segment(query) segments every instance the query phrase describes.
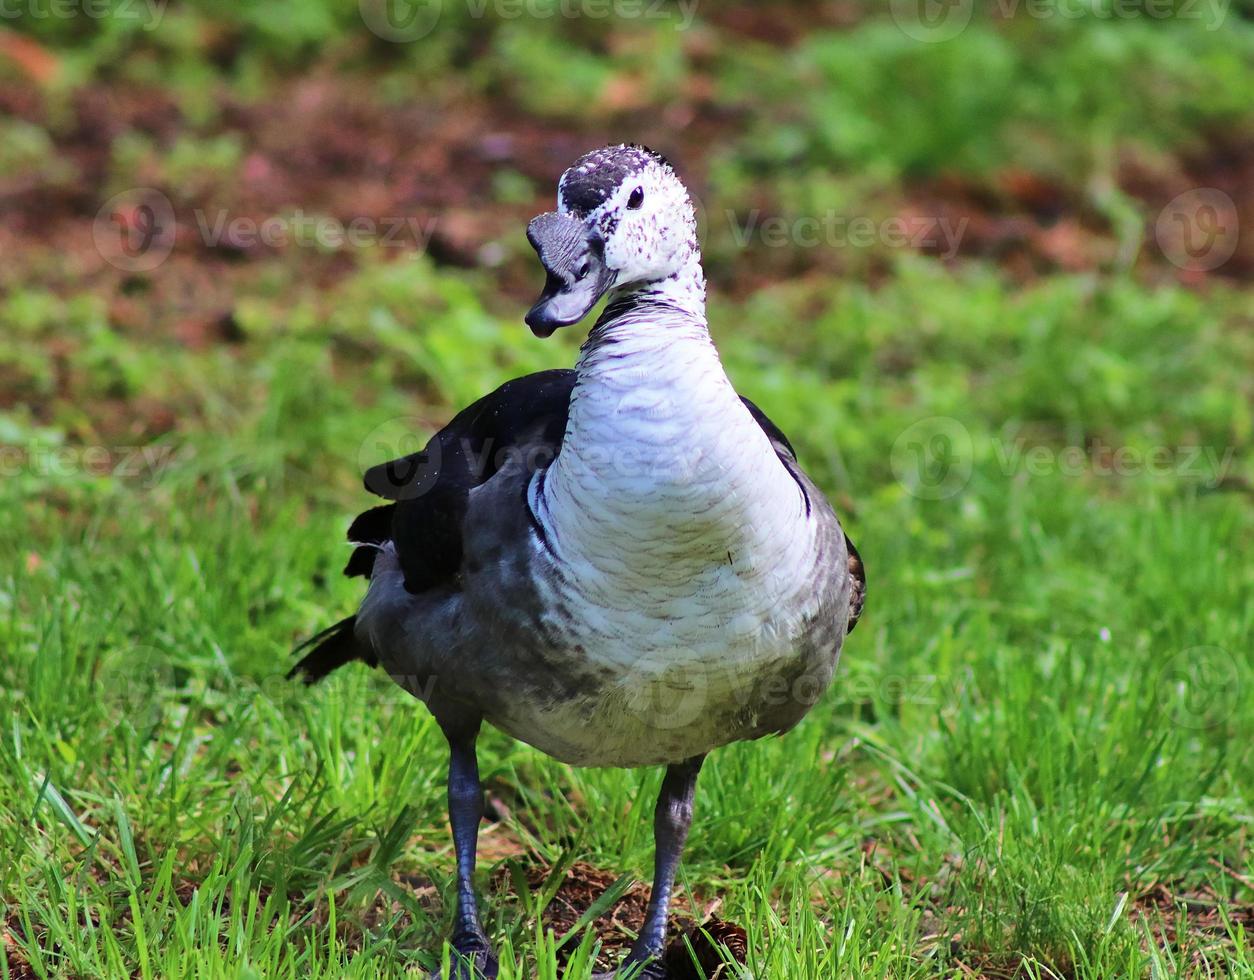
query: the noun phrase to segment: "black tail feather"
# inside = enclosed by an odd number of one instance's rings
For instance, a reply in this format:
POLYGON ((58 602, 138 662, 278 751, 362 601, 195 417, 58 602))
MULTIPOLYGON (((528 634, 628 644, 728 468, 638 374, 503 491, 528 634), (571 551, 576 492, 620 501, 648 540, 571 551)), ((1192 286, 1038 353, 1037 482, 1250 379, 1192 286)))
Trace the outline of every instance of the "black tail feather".
POLYGON ((373 654, 360 646, 354 637, 355 616, 349 616, 315 635, 298 646, 293 654, 309 650, 287 675, 288 680, 299 676, 307 684, 313 684, 321 680, 333 671, 355 660, 361 661, 372 667, 377 666, 377 660, 373 654))

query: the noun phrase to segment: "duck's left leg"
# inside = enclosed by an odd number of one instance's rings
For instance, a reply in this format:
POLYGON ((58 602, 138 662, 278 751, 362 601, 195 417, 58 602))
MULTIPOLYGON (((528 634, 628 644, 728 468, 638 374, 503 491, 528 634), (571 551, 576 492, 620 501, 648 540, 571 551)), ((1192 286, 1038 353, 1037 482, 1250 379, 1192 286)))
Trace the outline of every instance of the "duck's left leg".
POLYGON ((705 756, 697 756, 686 761, 668 766, 656 807, 654 821, 655 843, 655 871, 653 887, 646 911, 645 921, 636 941, 616 973, 597 975, 597 980, 606 980, 631 975, 640 980, 664 980, 668 975, 661 958, 665 948, 668 913, 674 882, 691 823, 696 781, 705 756))
MULTIPOLYGON (((479 776, 475 744, 481 724, 481 718, 449 717, 443 712, 434 713, 449 742, 450 756, 448 779, 448 809, 457 862, 457 900, 451 939, 452 955, 449 980, 490 980, 498 975, 498 962, 481 924, 473 882, 476 860, 478 829, 484 813, 483 789, 479 776)), ((441 980, 440 973, 434 973, 430 980, 441 980)))

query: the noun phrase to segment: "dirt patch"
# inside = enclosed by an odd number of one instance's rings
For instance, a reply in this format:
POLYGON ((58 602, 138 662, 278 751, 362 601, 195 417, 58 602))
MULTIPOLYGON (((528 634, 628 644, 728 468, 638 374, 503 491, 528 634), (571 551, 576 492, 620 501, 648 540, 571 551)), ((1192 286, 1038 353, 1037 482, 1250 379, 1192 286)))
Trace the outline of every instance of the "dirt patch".
MULTIPOLYGON (((952 854, 934 874, 918 877, 909 870, 908 862, 893 859, 889 845, 869 839, 861 847, 866 865, 882 878, 886 891, 894 891, 897 885, 922 907, 917 956, 940 956, 961 970, 961 976, 986 980, 1014 980, 1037 976, 1071 980, 1080 971, 1065 955, 1050 957, 1046 964, 1019 951, 992 950, 974 942, 961 932, 970 910, 949 902, 951 878, 968 873, 986 875, 992 872, 982 861, 971 864, 952 854)), ((1254 902, 1235 902, 1210 887, 1189 888, 1177 883, 1157 882, 1128 897, 1123 914, 1136 929, 1148 928, 1156 949, 1169 949, 1181 964, 1196 968, 1186 975, 1212 976, 1215 962, 1236 953, 1227 923, 1232 923, 1231 933, 1241 926, 1246 936, 1254 935, 1254 902)), ((1212 865, 1248 891, 1254 884, 1232 867, 1213 860, 1212 865)), ((1119 897, 1111 895, 1112 908, 1119 897)))
MULTIPOLYGON (((158 343, 193 349, 247 344, 236 308, 241 297, 280 294, 288 304, 332 302, 333 287, 367 260, 401 261, 423 251, 438 263, 469 267, 497 263, 526 248, 521 231, 530 215, 549 205, 554 175, 580 150, 604 137, 554 131, 488 104, 470 104, 451 111, 435 107, 384 107, 364 80, 314 77, 278 83, 270 97, 256 105, 227 100, 212 128, 198 130, 163 92, 119 82, 79 92, 54 112, 36 86, 21 82, 0 87, 0 110, 13 119, 45 128, 53 140, 49 159, 0 176, 0 292, 40 288, 64 297, 89 292, 102 300, 109 329, 133 342, 158 343), (499 195, 494 183, 503 170, 514 174, 512 199, 485 206, 499 195), (368 244, 365 249, 339 245, 349 233, 368 244)), ((57 413, 54 403, 102 406, 91 414, 93 432, 69 434, 86 441, 163 434, 182 413, 179 405, 140 406, 124 394, 103 396, 71 366, 85 338, 65 329, 46 339, 55 391, 20 373, 0 378, 0 408, 27 405, 37 422, 50 423, 57 413)), ((533 271, 501 269, 500 279, 522 306, 539 285, 533 271)))
MULTIPOLYGON (((909 199, 900 216, 908 222, 934 221, 945 227, 958 230, 956 256, 994 261, 1021 282, 1056 271, 1077 271, 1109 262, 1115 250, 1104 221, 1087 209, 1071 190, 1026 171, 1007 170, 987 182, 951 174, 920 183, 910 189, 909 199)), ((928 243, 920 250, 938 257, 946 257, 941 250, 953 244, 934 235, 935 244, 928 243)))
MULTIPOLYGON (((1075 272, 1131 264, 1150 279, 1173 278, 1187 285, 1202 285, 1212 277, 1248 283, 1254 272, 1254 140, 1216 131, 1197 150, 1180 157, 1148 158, 1130 150, 1123 155, 1115 174, 1115 189, 1132 201, 1143 216, 1142 222, 1115 228, 1114 203, 1106 212, 1095 203, 1099 194, 1068 186, 1029 171, 1007 169, 986 180, 950 174, 918 183, 907 189, 908 202, 898 215, 909 225, 929 220, 962 230, 956 255, 994 261, 1020 282, 1057 272, 1075 272)), ((948 240, 922 246, 923 253, 941 257, 948 240)))
POLYGON ((16 916, 11 914, 5 920, 3 935, 4 954, 6 959, 9 977, 13 980, 37 980, 38 975, 21 950, 15 935, 21 931, 21 927, 17 920, 16 916))
MULTIPOLYGON (((747 954, 747 937, 743 927, 719 919, 710 909, 700 911, 683 895, 673 905, 668 929, 673 938, 666 952, 666 961, 672 976, 680 980, 722 977, 726 959, 719 950, 723 946, 737 962, 745 963, 747 954), (700 966, 700 971, 693 964, 694 955, 700 966)), ((566 870, 541 918, 544 927, 560 937, 574 929, 584 915, 617 880, 617 876, 580 861, 566 870)), ((634 936, 643 925, 649 894, 648 885, 634 881, 612 906, 589 923, 601 944, 598 969, 607 970, 615 966, 630 947, 634 936)), ((534 895, 551 884, 550 879, 553 869, 545 865, 531 864, 522 868, 528 887, 534 895)), ((502 895, 513 892, 513 879, 509 868, 503 866, 494 874, 492 889, 502 895)), ((573 939, 567 948, 559 951, 559 959, 564 963, 577 939, 573 939)))
POLYGON ((850 28, 864 20, 868 12, 864 6, 851 0, 829 0, 817 3, 793 3, 785 5, 728 4, 703 12, 708 22, 739 37, 779 46, 792 46, 816 30, 850 28))
POLYGON ((1178 277, 1187 284, 1201 284, 1210 275, 1247 283, 1254 278, 1254 136, 1247 133, 1214 131, 1201 146, 1175 159, 1152 162, 1126 154, 1119 169, 1118 182, 1124 191, 1145 204, 1150 223, 1147 236, 1146 259, 1177 270, 1178 277), (1224 256, 1217 266, 1207 267, 1224 256))
POLYGON ((1172 950, 1183 964, 1196 968, 1199 976, 1208 975, 1216 956, 1232 952, 1232 942, 1225 919, 1235 928, 1241 926, 1247 936, 1254 935, 1254 902, 1245 904, 1228 902, 1210 888, 1194 889, 1180 889, 1166 883, 1157 883, 1135 900, 1131 915, 1138 924, 1144 922, 1156 940, 1157 945, 1172 950))
MULTIPOLYGON (((216 342, 232 296, 250 284, 242 267, 283 256, 300 267, 299 279, 325 286, 355 267, 336 242, 353 233, 397 256, 423 250, 439 263, 470 267, 499 265, 502 241, 520 242, 524 221, 552 203, 554 179, 578 153, 626 131, 675 155, 686 175, 700 191, 710 151, 735 139, 742 121, 696 83, 673 119, 625 111, 605 123, 557 124, 522 114, 505 99, 463 98, 454 106, 427 103, 383 104, 370 77, 320 74, 277 82, 264 100, 247 104, 225 94, 216 123, 198 128, 163 91, 116 81, 76 92, 68 105, 53 114, 39 88, 28 81, 5 85, 0 111, 51 131, 58 165, 0 177, 4 252, 20 258, 4 275, 10 285, 31 280, 67 290, 88 286, 109 296, 146 282, 150 327, 186 342, 216 342), (172 202, 171 257, 141 272, 110 267, 92 237, 102 205, 128 187, 153 187, 172 202), (61 275, 24 260, 31 251, 56 254, 61 275), (300 220, 328 227, 301 237, 300 220), (190 311, 174 299, 204 296, 190 311)), ((899 216, 964 223, 958 254, 997 261, 1018 276, 1101 267, 1113 261, 1117 247, 1109 222, 1080 191, 1025 171, 1007 170, 987 180, 947 175, 906 186, 899 216)), ((1212 188, 1234 201, 1242 229, 1254 226, 1254 139, 1219 134, 1179 161, 1126 157, 1117 174, 1118 187, 1143 204, 1150 223, 1177 196, 1193 188, 1212 188)), ((1254 234, 1242 234, 1232 257, 1205 273, 1243 280, 1254 275, 1254 234)), ((535 287, 533 269, 501 268, 500 281, 509 296, 525 301, 535 287)), ((790 257, 789 274, 832 270, 828 250, 807 248, 790 257)), ((748 7, 728 11, 728 31, 742 30, 781 43, 748 7)), ((1152 229, 1142 259, 1170 270, 1173 256, 1156 247, 1152 229)), ((919 251, 936 254, 951 242, 919 243, 919 251)), ((1181 277, 1193 282, 1205 274, 1183 269, 1181 277)), ((771 30, 794 31, 773 16, 771 30)), ((835 5, 826 8, 837 21, 846 15, 835 5)))
MULTIPOLYGON (((1143 923, 1153 937, 1155 948, 1170 950, 1185 975, 1212 976, 1215 962, 1235 952, 1225 920, 1243 927, 1247 936, 1254 932, 1254 905, 1227 902, 1211 889, 1178 890, 1165 883, 1156 883, 1132 902, 1128 914, 1138 929, 1143 923)), ((1075 965, 1069 962, 1051 963, 1048 968, 1017 955, 995 954, 963 949, 955 945, 955 960, 965 976, 990 980, 1015 980, 1047 970, 1043 975, 1068 980, 1078 975, 1075 965)))
MULTIPOLYGON (((240 303, 251 298, 330 315, 337 285, 369 261, 404 261, 423 253, 437 264, 488 271, 493 304, 503 299, 520 313, 535 296, 540 276, 522 234, 528 218, 553 206, 555 178, 581 151, 629 134, 671 155, 698 194, 703 194, 709 158, 743 138, 745 110, 719 103, 714 82, 719 32, 786 47, 819 22, 839 29, 862 16, 856 4, 808 4, 782 17, 740 4, 712 14, 712 27, 685 40, 694 71, 663 112, 624 103, 584 122, 542 120, 519 109, 506 93, 387 103, 377 78, 315 66, 301 77, 274 80, 263 99, 247 102, 223 89, 212 123, 190 119, 167 91, 118 79, 104 80, 52 102, 39 82, 41 58, 56 57, 25 41, 0 56, 26 63, 25 76, 0 85, 0 114, 46 132, 50 147, 0 178, 0 292, 43 289, 64 297, 89 292, 101 300, 108 327, 129 342, 248 351, 240 303)), ((1088 191, 1014 169, 986 178, 943 176, 908 184, 875 204, 907 230, 910 248, 943 260, 975 258, 996 263, 1017 281, 1133 263, 1149 278, 1196 284, 1254 279, 1254 139, 1218 134, 1185 156, 1149 160, 1129 154, 1119 165, 1115 183, 1141 214, 1140 228, 1116 230, 1088 191), (1212 266, 1189 257, 1223 231, 1226 222, 1240 224, 1230 257, 1212 266), (1222 194, 1233 210, 1215 211, 1205 196, 1163 217, 1172 201, 1200 189, 1222 194), (961 235, 931 234, 938 223, 961 235)), ((161 405, 137 392, 102 391, 73 366, 84 338, 65 329, 42 340, 52 366, 53 392, 19 367, 0 368, 0 410, 22 404, 38 424, 71 417, 71 441, 133 440, 167 433, 191 409, 170 395, 161 405)), ((848 248, 798 247, 729 250, 725 229, 707 264, 713 292, 735 300, 782 281, 815 283, 816 291, 834 277, 854 275, 874 286, 893 274, 891 250, 878 248, 857 259, 848 248)), ((776 213, 769 179, 747 204, 767 215, 776 213)))
MULTIPOLYGON (((0 113, 47 130, 55 160, 32 160, 24 169, 0 177, 0 251, 6 256, 0 288, 42 287, 64 296, 89 290, 107 301, 110 324, 121 332, 197 347, 241 339, 232 328, 236 298, 257 293, 259 281, 287 283, 324 292, 357 267, 365 250, 395 260, 426 252, 437 263, 468 267, 495 266, 525 246, 521 232, 529 216, 551 205, 555 177, 573 157, 609 134, 552 127, 487 101, 468 100, 453 107, 417 103, 393 107, 380 102, 369 78, 314 76, 278 82, 264 101, 246 104, 226 95, 213 125, 197 127, 162 91, 117 81, 82 90, 54 111, 36 86, 17 81, 0 92, 0 113)), ((536 276, 503 270, 502 283, 522 301, 537 287, 536 276)))
POLYGON ((1025 980, 1030 977, 1040 977, 1046 980, 1074 980, 1077 975, 1071 964, 1044 966, 1038 961, 1014 955, 978 955, 959 957, 954 962, 963 977, 973 980, 1025 980))
MULTIPOLYGON (((0 178, 4 252, 20 258, 4 275, 8 283, 42 282, 64 291, 88 286, 106 295, 143 291, 148 326, 185 343, 217 343, 233 296, 249 287, 248 264, 282 257, 299 265, 299 280, 326 287, 355 266, 337 243, 350 232, 397 256, 423 250, 438 262, 468 267, 500 264, 502 241, 519 241, 525 220, 552 203, 554 179, 577 154, 626 130, 675 154, 685 173, 700 190, 710 151, 735 139, 741 121, 696 84, 675 120, 624 111, 607 124, 557 124, 527 116, 502 99, 464 98, 455 105, 381 102, 369 77, 320 74, 277 82, 266 99, 247 104, 225 94, 216 123, 197 128, 165 92, 118 81, 81 90, 54 115, 37 85, 17 81, 0 93, 0 111, 51 131, 58 165, 0 178), (173 211, 169 258, 149 270, 116 269, 97 250, 101 205, 129 187, 150 187, 168 197, 173 211), (60 275, 23 258, 33 252, 58 255, 60 275), (300 221, 311 223, 303 240, 300 221)), ((1108 221, 1080 192, 1026 171, 1008 170, 986 180, 947 175, 906 187, 899 217, 964 223, 958 254, 994 260, 1020 277, 1106 266, 1117 250, 1108 221)), ((1189 158, 1152 164, 1133 156, 1122 162, 1117 183, 1153 216, 1190 188, 1214 188, 1236 202, 1244 229, 1254 225, 1254 140, 1217 136, 1189 158)), ((1244 234, 1231 257, 1210 273, 1243 280, 1254 274, 1254 235, 1244 234)), ((525 301, 535 286, 533 269, 501 268, 500 281, 509 296, 525 301)), ((812 247, 790 257, 789 274, 831 270, 832 257, 812 247)), ((728 30, 775 38, 748 7, 727 12, 728 30)), ((1162 248, 1148 248, 1144 259, 1170 268, 1162 248)), ((935 253, 951 242, 921 243, 918 250, 935 253)), ((119 303, 118 317, 133 323, 135 314, 119 303)), ((772 27, 791 37, 792 28, 772 17, 772 27)), ((126 214, 116 218, 117 234, 125 234, 126 214)))

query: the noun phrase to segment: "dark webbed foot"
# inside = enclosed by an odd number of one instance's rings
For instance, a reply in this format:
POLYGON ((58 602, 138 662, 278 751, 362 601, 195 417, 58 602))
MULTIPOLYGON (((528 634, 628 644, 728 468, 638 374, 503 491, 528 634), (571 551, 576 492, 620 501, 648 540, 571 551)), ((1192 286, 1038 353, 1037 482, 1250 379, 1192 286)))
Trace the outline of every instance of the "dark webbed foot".
POLYGON ((636 942, 616 972, 595 975, 595 980, 666 980, 670 975, 662 959, 665 946, 667 918, 674 880, 691 822, 696 782, 704 757, 698 757, 668 767, 656 807, 654 825, 656 850, 654 883, 646 911, 645 922, 636 942))
POLYGON ((498 975, 498 961, 485 937, 479 936, 462 940, 454 939, 451 944, 449 971, 447 975, 438 970, 431 974, 428 980, 494 980, 498 975))
POLYGON ((593 974, 592 980, 667 980, 671 975, 660 959, 652 959, 641 968, 638 963, 628 958, 616 971, 593 974))

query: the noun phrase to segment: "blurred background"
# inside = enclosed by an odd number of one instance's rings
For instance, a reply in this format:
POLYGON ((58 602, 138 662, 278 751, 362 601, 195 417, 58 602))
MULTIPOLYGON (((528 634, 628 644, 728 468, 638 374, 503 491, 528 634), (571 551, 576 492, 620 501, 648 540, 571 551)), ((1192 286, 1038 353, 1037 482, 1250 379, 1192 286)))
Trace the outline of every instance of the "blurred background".
MULTIPOLYGON (((521 323, 543 277, 527 244, 525 222, 551 208, 560 172, 584 151, 609 142, 642 142, 668 155, 699 201, 713 331, 735 383, 788 433, 865 556, 871 583, 866 617, 851 639, 835 690, 793 740, 729 749, 703 793, 707 828, 691 850, 692 888, 749 928, 759 976, 1235 975, 1252 921, 1249 774, 1254 771, 1251 429, 1254 428, 1254 5, 1249 0, 0 0, 0 744, 13 787, 0 792, 7 959, 37 975, 178 974, 188 963, 241 962, 340 976, 363 948, 403 958, 441 936, 439 889, 448 887, 440 784, 444 760, 418 711, 387 693, 386 680, 339 678, 324 693, 291 692, 279 681, 292 642, 345 613, 359 593, 337 577, 347 519, 366 504, 358 475, 368 465, 416 449, 450 413, 511 376, 573 361, 581 335, 571 329, 542 344, 521 323), (192 891, 261 911, 258 932, 240 925, 234 960, 205 938, 192 891), (63 895, 63 873, 95 912, 98 936, 63 895), (768 937, 818 953, 790 961, 768 937), (314 930, 312 946, 287 944, 287 930, 314 930)), ((489 735, 484 758, 500 822, 485 834, 499 861, 578 859, 615 873, 648 866, 647 839, 628 807, 639 777, 621 773, 573 773, 489 735), (618 814, 570 843, 581 813, 618 814)))
MULTIPOLYGON (((133 0, 10 0, 0 20, 0 192, 5 336, 4 402, 19 426, 50 425, 70 436, 158 435, 203 410, 180 369, 215 349, 239 364, 284 337, 334 345, 340 362, 370 361, 392 384, 458 384, 418 352, 457 303, 449 289, 492 314, 512 316, 535 290, 538 276, 521 232, 528 217, 552 206, 556 176, 582 151, 605 142, 642 141, 670 156, 702 201, 706 261, 716 302, 747 304, 742 314, 718 317, 720 330, 747 320, 770 348, 816 346, 811 366, 824 376, 873 345, 880 361, 916 357, 919 337, 884 345, 864 318, 866 298, 886 288, 888 316, 913 317, 915 330, 991 353, 978 311, 951 325, 942 306, 993 289, 1043 296, 1111 279, 1209 297, 1239 289, 1254 272, 1254 173, 1251 8, 1241 0, 1041 4, 1039 0, 677 4, 666 0, 299 0, 269 4, 133 0), (837 309, 845 320, 838 351, 825 325, 837 309), (907 309, 925 296, 933 309, 907 309)), ((1109 363, 1070 366, 1090 402, 1147 387, 1109 363)), ((466 343, 478 361, 493 348, 532 347, 516 330, 466 343)), ((1102 405, 1101 422, 1119 422, 1118 405, 1102 405)), ((447 396, 478 392, 478 377, 447 396)))

